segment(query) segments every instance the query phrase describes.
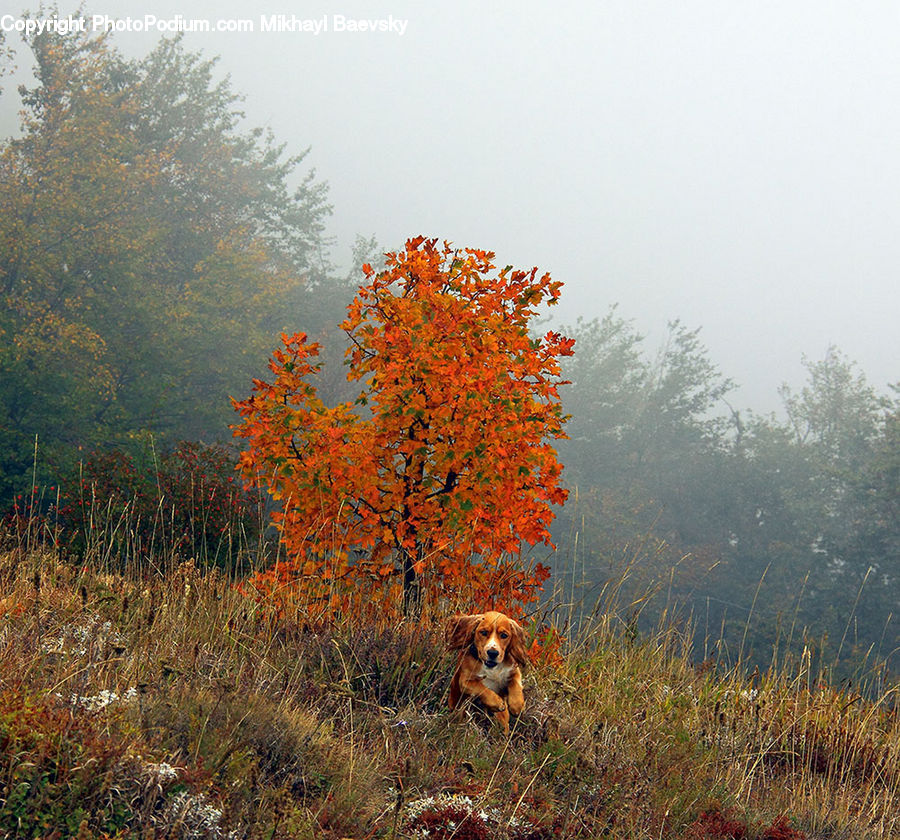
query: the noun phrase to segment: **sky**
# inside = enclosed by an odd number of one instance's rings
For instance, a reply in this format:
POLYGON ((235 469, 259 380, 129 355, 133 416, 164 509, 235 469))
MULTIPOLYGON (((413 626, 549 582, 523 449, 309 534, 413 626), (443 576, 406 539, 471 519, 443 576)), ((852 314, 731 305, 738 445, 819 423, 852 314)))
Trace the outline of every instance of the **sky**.
MULTIPOLYGON (((802 0, 592 0, 588 2, 383 0, 287 3, 274 0, 100 0, 85 11, 131 21, 206 18, 213 22, 253 21, 255 32, 187 33, 186 46, 220 58, 219 67, 245 99, 248 124, 268 126, 292 153, 310 148, 306 161, 330 187, 334 262, 347 265, 355 235, 372 236, 388 251, 418 233, 497 252, 498 264, 545 270, 566 285, 555 317, 563 323, 604 315, 613 304, 644 333, 653 348, 673 318, 698 328, 712 358, 740 387, 730 402, 760 412, 778 409, 780 383, 803 384, 802 356, 818 361, 832 344, 857 363, 879 392, 900 380, 900 11, 897 2, 802 0), (262 32, 263 18, 279 14, 328 24, 328 32, 262 32), (338 31, 340 20, 387 20, 393 31, 338 31)), ((145 52, 160 35, 122 32, 114 40, 124 51, 145 52)))

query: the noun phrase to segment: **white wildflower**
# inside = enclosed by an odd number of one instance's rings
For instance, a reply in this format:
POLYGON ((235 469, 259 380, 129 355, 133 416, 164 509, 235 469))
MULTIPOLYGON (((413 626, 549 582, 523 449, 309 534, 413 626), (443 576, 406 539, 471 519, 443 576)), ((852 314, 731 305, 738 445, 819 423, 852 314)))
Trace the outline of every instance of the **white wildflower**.
POLYGON ((171 765, 165 762, 159 763, 148 763, 144 765, 149 774, 157 780, 162 783, 170 781, 177 777, 177 769, 171 765))
POLYGON ((212 806, 204 794, 193 795, 181 790, 169 803, 169 814, 177 819, 181 829, 181 836, 187 840, 201 840, 201 838, 225 838, 225 840, 237 840, 238 834, 234 831, 226 832, 220 825, 223 815, 221 810, 212 806))
POLYGON ((124 646, 124 638, 113 630, 112 624, 109 620, 101 623, 96 615, 92 615, 80 624, 72 624, 64 626, 55 638, 45 639, 42 643, 42 651, 50 653, 57 653, 80 657, 85 656, 92 645, 99 643, 107 643, 118 646, 124 646))
POLYGON ((70 703, 74 706, 79 706, 89 711, 97 711, 118 702, 130 702, 137 698, 138 694, 137 689, 131 687, 121 696, 114 691, 105 689, 101 690, 98 694, 90 696, 84 696, 73 694, 70 697, 70 703))
POLYGON ((89 711, 97 711, 116 702, 120 699, 119 695, 113 691, 103 689, 97 695, 89 696, 80 696, 75 694, 71 695, 70 701, 72 705, 79 706, 89 711))
MULTIPOLYGON (((436 796, 427 796, 409 802, 404 810, 407 822, 413 822, 420 816, 430 810, 439 810, 445 808, 453 808, 465 812, 467 816, 479 820, 489 828, 498 829, 507 822, 505 818, 496 808, 477 808, 471 797, 467 795, 443 793, 436 796)), ((417 827, 412 836, 424 840, 429 837, 428 829, 417 827)), ((447 820, 446 827, 452 831, 456 830, 458 826, 454 820, 447 820)), ((509 823, 510 828, 520 826, 520 821, 514 818, 509 823)))

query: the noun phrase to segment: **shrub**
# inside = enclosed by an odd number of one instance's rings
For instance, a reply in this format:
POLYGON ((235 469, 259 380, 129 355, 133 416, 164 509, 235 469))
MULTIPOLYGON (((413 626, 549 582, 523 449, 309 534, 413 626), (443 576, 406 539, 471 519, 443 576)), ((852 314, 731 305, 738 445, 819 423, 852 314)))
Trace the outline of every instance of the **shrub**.
POLYGON ((44 837, 52 830, 66 828, 72 836, 82 827, 111 834, 135 823, 136 812, 149 804, 144 799, 150 789, 144 790, 140 780, 142 769, 131 751, 133 744, 119 734, 110 734, 99 717, 66 706, 51 696, 33 696, 18 689, 5 689, 0 694, 0 754, 15 759, 0 776, 0 835, 14 837, 44 837))
POLYGON ((7 510, 0 515, 0 550, 20 549, 25 551, 47 544, 56 546, 60 535, 59 522, 58 496, 56 486, 50 486, 45 494, 41 488, 35 487, 27 494, 20 494, 15 497, 7 510))
POLYGON ((261 533, 261 500, 258 492, 244 489, 235 471, 236 460, 231 449, 220 444, 207 445, 183 440, 159 459, 143 463, 121 449, 92 452, 80 465, 79 473, 66 483, 65 504, 61 512, 68 527, 70 544, 80 553, 89 552, 98 532, 104 536, 108 554, 134 559, 153 555, 155 559, 190 556, 208 562, 222 562, 233 559, 239 549, 257 543, 261 533))
POLYGON ((733 817, 729 812, 724 812, 718 808, 711 808, 701 814, 688 830, 688 837, 694 840, 744 840, 747 836, 747 827, 746 823, 733 817))

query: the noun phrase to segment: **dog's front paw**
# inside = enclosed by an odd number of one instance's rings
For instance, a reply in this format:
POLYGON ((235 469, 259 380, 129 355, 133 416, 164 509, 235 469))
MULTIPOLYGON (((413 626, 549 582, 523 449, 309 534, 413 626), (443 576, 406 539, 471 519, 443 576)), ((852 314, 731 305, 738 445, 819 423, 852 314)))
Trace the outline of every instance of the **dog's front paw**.
POLYGON ((509 734, 510 717, 510 713, 504 702, 504 709, 495 713, 494 716, 494 720, 498 723, 505 733, 509 734))
POLYGON ((489 711, 496 713, 506 712, 508 709, 508 704, 504 699, 491 691, 491 694, 481 698, 482 705, 489 711))

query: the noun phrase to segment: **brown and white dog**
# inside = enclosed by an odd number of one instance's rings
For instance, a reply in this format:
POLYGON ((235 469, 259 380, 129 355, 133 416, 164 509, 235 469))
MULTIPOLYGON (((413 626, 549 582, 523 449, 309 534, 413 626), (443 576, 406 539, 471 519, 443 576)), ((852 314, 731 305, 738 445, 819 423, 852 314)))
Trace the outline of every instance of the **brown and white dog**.
POLYGON ((467 696, 474 699, 500 723, 504 731, 508 732, 510 714, 519 715, 524 707, 522 671, 527 665, 523 627, 500 612, 487 612, 479 615, 457 616, 450 623, 447 636, 449 649, 460 651, 459 661, 450 686, 449 703, 451 709, 456 709, 467 696))

